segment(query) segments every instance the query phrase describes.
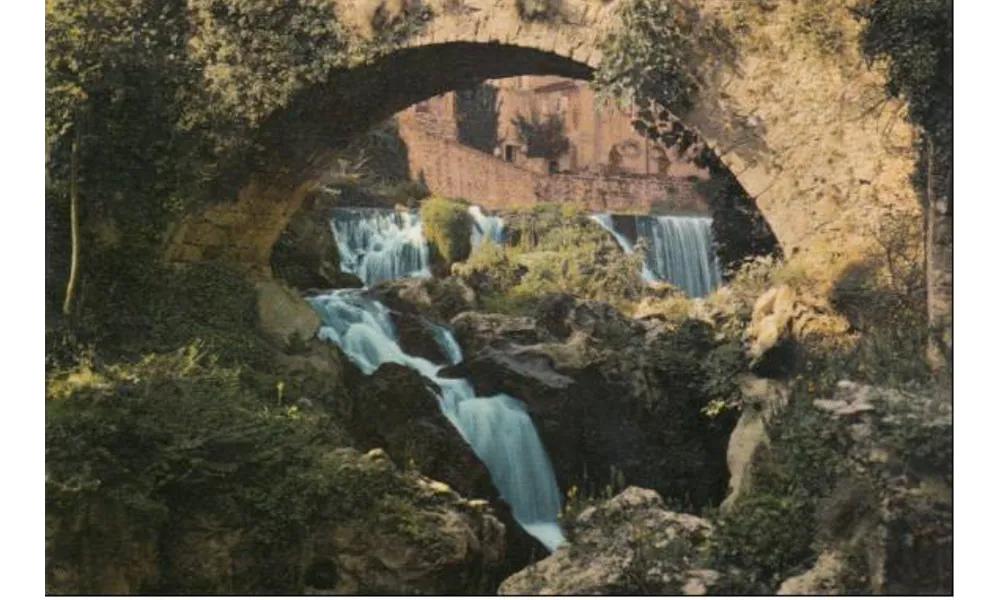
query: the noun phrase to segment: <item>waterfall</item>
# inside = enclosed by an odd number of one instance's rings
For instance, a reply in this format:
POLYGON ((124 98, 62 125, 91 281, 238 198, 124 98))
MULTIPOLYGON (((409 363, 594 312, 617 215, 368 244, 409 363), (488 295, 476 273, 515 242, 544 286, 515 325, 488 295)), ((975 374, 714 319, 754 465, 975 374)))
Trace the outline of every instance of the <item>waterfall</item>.
POLYGON ((692 297, 704 297, 721 284, 721 274, 713 248, 711 228, 712 220, 707 217, 679 216, 640 216, 637 222, 638 237, 645 239, 648 245, 646 261, 648 267, 658 279, 668 281, 682 288, 692 297))
POLYGON ((495 216, 485 215, 479 206, 471 206, 468 211, 473 220, 473 225, 470 239, 473 250, 477 248, 486 240, 490 240, 499 245, 504 245, 506 237, 504 221, 501 217, 495 216))
POLYGON ((341 270, 356 275, 368 286, 382 281, 410 276, 429 277, 429 250, 423 231, 419 215, 416 211, 407 212, 385 209, 334 208, 331 224, 341 260, 341 270))
MULTIPOLYGON (((687 216, 641 216, 635 216, 637 236, 645 242, 647 246, 642 276, 647 282, 667 281, 681 288, 691 297, 704 297, 721 284, 721 274, 713 248, 711 229, 712 218, 687 216)), ((612 216, 606 212, 590 215, 591 219, 612 235, 622 249, 631 255, 635 250, 635 244, 615 228, 612 216)))
MULTIPOLYGON (((378 301, 364 297, 362 290, 338 290, 309 300, 323 322, 318 336, 341 347, 349 358, 366 374, 370 375, 382 364, 392 362, 413 368, 438 385, 441 391, 436 393, 442 411, 485 465, 502 497, 511 507, 513 515, 523 528, 552 551, 565 541, 557 519, 560 506, 560 495, 552 467, 536 430, 522 402, 505 394, 478 398, 468 380, 441 377, 437 374, 443 367, 403 352, 397 342, 397 335, 387 308, 378 301)), ((432 332, 450 362, 459 362, 462 357, 460 348, 452 333, 444 327, 435 327, 432 332)))
POLYGON ((622 249, 628 254, 634 253, 634 244, 625 236, 616 230, 610 213, 595 213, 588 217, 612 235, 622 249))

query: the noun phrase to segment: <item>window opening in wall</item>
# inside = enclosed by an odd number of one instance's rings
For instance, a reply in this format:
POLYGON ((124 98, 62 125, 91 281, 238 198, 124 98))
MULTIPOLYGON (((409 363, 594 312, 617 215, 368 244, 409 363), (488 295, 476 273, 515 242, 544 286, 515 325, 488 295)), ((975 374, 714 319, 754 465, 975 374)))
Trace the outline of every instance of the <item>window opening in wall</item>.
POLYGON ((504 146, 504 160, 507 162, 515 162, 517 154, 517 147, 514 145, 508 145, 510 144, 504 146))

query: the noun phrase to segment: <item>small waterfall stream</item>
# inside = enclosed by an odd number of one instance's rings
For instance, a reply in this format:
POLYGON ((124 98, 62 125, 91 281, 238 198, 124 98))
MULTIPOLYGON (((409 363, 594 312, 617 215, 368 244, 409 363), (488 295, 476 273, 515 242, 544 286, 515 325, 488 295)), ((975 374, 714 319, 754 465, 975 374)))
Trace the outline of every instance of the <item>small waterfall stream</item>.
POLYGON ((473 220, 473 224, 471 236, 471 246, 474 250, 480 246, 485 240, 490 240, 499 245, 503 245, 506 240, 505 224, 502 218, 497 216, 484 214, 482 210, 479 206, 470 206, 469 213, 473 220))
MULTIPOLYGON (((635 219, 637 237, 645 242, 647 247, 642 276, 647 282, 667 281, 679 287, 692 297, 704 297, 721 284, 721 273, 714 253, 711 229, 712 218, 689 216, 656 216, 638 215, 630 218, 635 219)), ((616 228, 611 214, 599 213, 589 217, 612 235, 622 249, 631 255, 635 250, 636 244, 616 228)))
POLYGON ((393 210, 356 208, 337 208, 334 212, 331 224, 340 256, 341 270, 356 275, 367 285, 408 276, 427 277, 431 275, 429 267, 430 255, 428 245, 424 236, 419 214, 415 211, 406 212, 393 210))

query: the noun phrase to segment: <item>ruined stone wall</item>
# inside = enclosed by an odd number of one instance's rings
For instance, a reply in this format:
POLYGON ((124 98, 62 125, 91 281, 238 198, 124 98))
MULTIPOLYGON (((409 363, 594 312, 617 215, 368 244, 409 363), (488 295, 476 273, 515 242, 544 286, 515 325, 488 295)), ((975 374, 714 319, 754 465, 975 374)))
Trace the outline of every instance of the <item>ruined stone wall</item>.
POLYGON ((615 177, 592 175, 544 175, 501 160, 447 139, 426 134, 412 127, 401 127, 400 132, 407 146, 411 178, 424 181, 433 193, 447 197, 464 199, 490 209, 506 209, 529 206, 539 202, 571 202, 580 204, 589 210, 625 213, 647 213, 654 208, 660 211, 708 214, 709 209, 704 199, 697 194, 692 183, 684 179, 669 179, 634 176, 615 177))

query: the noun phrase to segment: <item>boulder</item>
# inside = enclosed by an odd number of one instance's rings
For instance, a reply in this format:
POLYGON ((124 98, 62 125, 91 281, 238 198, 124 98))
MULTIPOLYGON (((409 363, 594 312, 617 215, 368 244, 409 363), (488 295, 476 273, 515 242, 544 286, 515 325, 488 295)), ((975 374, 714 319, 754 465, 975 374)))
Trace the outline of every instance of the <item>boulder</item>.
POLYGON ((464 499, 447 485, 422 476, 394 475, 396 468, 383 451, 374 450, 362 455, 351 449, 335 450, 330 461, 342 469, 348 466, 353 477, 399 479, 400 489, 379 499, 366 513, 355 518, 341 519, 327 527, 312 527, 303 554, 305 593, 330 595, 357 594, 427 595, 482 594, 492 591, 505 554, 504 527, 485 503, 464 499))
POLYGON ((534 318, 464 313, 452 320, 465 349, 465 362, 442 371, 443 375, 469 378, 480 395, 505 392, 523 401, 551 458, 560 488, 566 491, 572 485, 592 492, 614 482, 615 473, 623 473, 628 482, 654 489, 670 497, 687 498, 697 506, 721 500, 725 490, 725 431, 721 433, 718 448, 708 443, 707 423, 696 405, 683 394, 668 395, 671 374, 658 373, 657 354, 651 350, 675 334, 665 328, 652 333, 608 305, 555 294, 543 302, 534 318))
POLYGON ((404 313, 419 314, 436 322, 446 322, 459 313, 475 308, 476 298, 474 291, 458 278, 450 277, 445 279, 429 278, 407 278, 381 282, 369 290, 369 295, 378 300, 392 310, 404 313))
POLYGON ((703 595, 712 592, 712 586, 720 579, 719 573, 699 567, 699 552, 711 533, 711 525, 702 518, 668 510, 659 495, 650 490, 630 486, 615 497, 600 504, 586 508, 571 518, 566 528, 571 540, 551 555, 505 580, 499 590, 502 595, 703 595))
POLYGON ((643 330, 640 324, 627 317, 611 305, 602 302, 580 299, 568 294, 554 294, 545 298, 539 303, 534 315, 538 325, 557 339, 564 340, 574 332, 581 332, 612 345, 623 345, 642 335, 643 330))
POLYGON ((452 331, 462 348, 474 350, 488 346, 506 346, 512 344, 528 345, 550 340, 546 332, 538 327, 534 319, 529 317, 515 317, 506 315, 475 312, 462 312, 452 319, 450 325, 452 331))
POLYGON ((392 363, 381 365, 371 376, 362 378, 355 388, 354 396, 359 399, 354 404, 349 427, 361 449, 384 448, 395 461, 402 465, 412 465, 428 476, 448 484, 462 494, 472 498, 494 499, 498 495, 491 482, 489 473, 439 407, 438 399, 431 390, 436 388, 435 384, 410 368, 392 363))
POLYGON ((315 337, 321 325, 319 317, 306 300, 280 283, 272 280, 256 283, 257 305, 257 328, 265 337, 279 348, 284 348, 297 339, 302 343, 315 337))
POLYGON ((391 315, 397 334, 397 341, 401 349, 409 355, 422 357, 436 364, 447 364, 449 360, 439 343, 432 328, 432 324, 426 319, 414 313, 392 311, 391 315))
POLYGON ((754 305, 750 324, 747 330, 749 345, 748 351, 755 373, 768 378, 787 375, 795 365, 795 357, 798 346, 806 342, 845 338, 850 330, 850 326, 846 319, 834 313, 826 302, 797 293, 789 285, 780 285, 769 289, 757 299, 754 305))

